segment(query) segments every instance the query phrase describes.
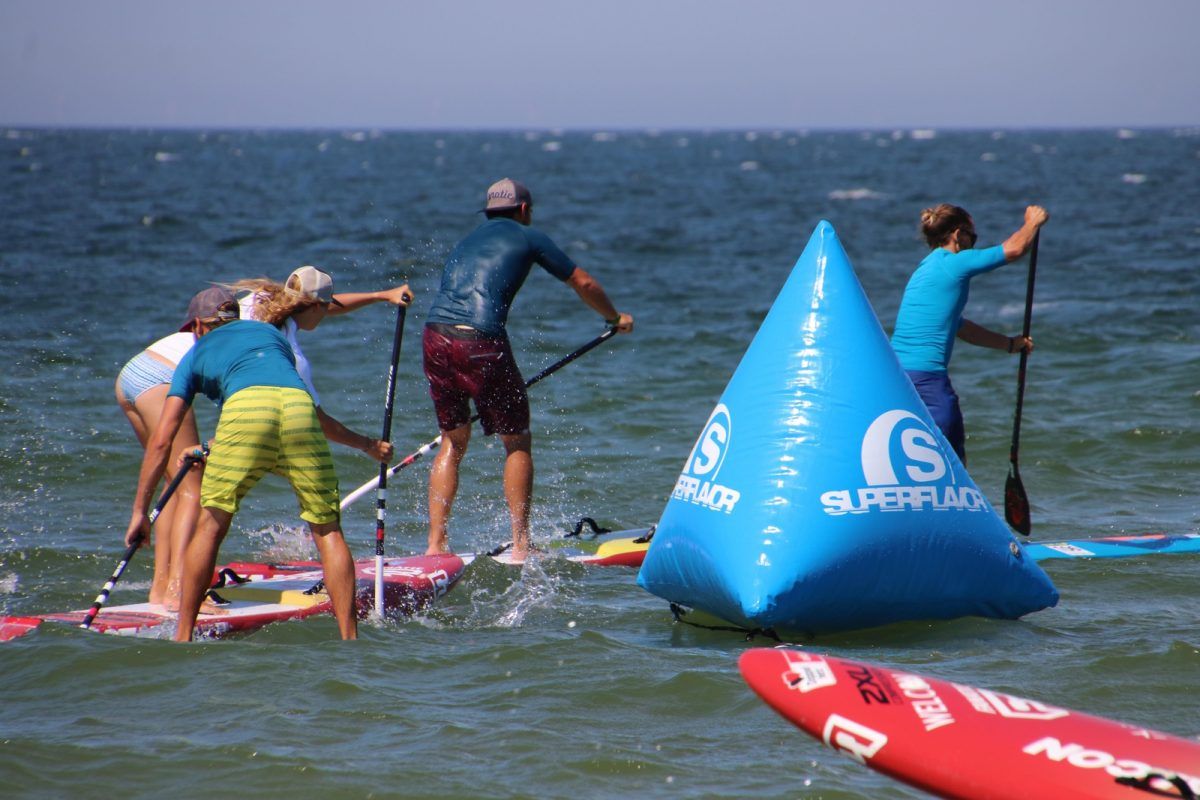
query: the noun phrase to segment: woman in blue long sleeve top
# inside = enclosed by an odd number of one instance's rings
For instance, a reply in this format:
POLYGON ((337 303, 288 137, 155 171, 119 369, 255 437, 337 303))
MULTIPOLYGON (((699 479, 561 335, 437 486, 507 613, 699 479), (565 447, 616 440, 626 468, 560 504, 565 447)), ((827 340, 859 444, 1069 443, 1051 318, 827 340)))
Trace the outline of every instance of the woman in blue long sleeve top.
POLYGON ((921 230, 932 251, 921 263, 907 284, 891 340, 894 351, 939 427, 961 460, 966 464, 964 424, 958 398, 948 376, 948 366, 956 338, 975 345, 1017 353, 1034 349, 1032 339, 1024 336, 1008 336, 985 328, 961 316, 969 296, 970 279, 1022 257, 1029 250, 1038 231, 1049 217, 1044 207, 1027 206, 1023 225, 1002 244, 981 250, 974 249, 977 238, 972 217, 962 207, 942 204, 922 211, 921 230))

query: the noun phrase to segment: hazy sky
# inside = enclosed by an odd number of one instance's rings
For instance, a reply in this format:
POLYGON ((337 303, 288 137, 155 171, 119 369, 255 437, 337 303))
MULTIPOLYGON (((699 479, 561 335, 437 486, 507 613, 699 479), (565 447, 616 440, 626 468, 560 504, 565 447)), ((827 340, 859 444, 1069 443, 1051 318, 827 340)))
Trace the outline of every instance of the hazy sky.
POLYGON ((776 128, 865 127, 1194 126, 1200 123, 1200 0, 965 0, 959 3, 896 0, 758 1, 660 0, 490 0, 486 2, 347 0, 204 0, 0 0, 0 125, 466 128, 776 128))

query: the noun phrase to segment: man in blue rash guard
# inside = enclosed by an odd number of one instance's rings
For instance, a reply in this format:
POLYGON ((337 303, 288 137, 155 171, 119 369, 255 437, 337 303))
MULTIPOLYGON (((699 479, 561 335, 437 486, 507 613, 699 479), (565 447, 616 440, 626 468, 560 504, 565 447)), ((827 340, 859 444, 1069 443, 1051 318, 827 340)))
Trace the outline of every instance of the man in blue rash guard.
POLYGON ((940 429, 965 465, 965 429, 958 398, 947 374, 955 338, 975 345, 1003 350, 1009 353, 1032 352, 1034 343, 1030 337, 1005 335, 985 328, 961 316, 968 299, 970 279, 1022 257, 1030 248, 1039 229, 1049 219, 1045 208, 1032 205, 1026 208, 1023 225, 1000 245, 982 250, 973 249, 977 239, 973 219, 963 208, 949 204, 942 204, 922 211, 921 230, 932 251, 921 263, 906 286, 891 341, 893 349, 940 429))
POLYGON ((459 468, 471 437, 470 402, 474 401, 485 435, 498 434, 505 446, 504 493, 510 512, 514 561, 523 561, 529 550, 529 522, 533 477, 528 396, 507 337, 506 322, 511 304, 535 263, 572 288, 585 303, 623 334, 633 330, 633 318, 616 310, 599 282, 577 265, 543 233, 531 227, 533 200, 527 187, 507 177, 493 184, 486 193, 485 221, 458 243, 445 263, 440 285, 423 332, 424 367, 442 436, 442 443, 431 469, 428 495, 430 524, 427 554, 449 552, 448 521, 458 486, 459 468))

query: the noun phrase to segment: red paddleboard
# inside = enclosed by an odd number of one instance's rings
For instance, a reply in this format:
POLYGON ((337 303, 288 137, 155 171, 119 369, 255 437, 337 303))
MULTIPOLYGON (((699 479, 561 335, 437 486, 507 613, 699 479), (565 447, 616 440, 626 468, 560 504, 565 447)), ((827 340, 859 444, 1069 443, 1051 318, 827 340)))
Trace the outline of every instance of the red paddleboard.
POLYGON ((41 625, 42 619, 38 617, 5 616, 0 618, 0 642, 10 640, 24 635, 41 625))
POLYGON ((942 797, 975 800, 1069 800, 1073 798, 1145 800, 1156 797, 1193 798, 1200 789, 1200 742, 995 692, 879 666, 787 649, 754 649, 743 653, 738 664, 745 680, 763 700, 786 719, 834 749, 879 772, 942 797))
MULTIPOLYGON (((232 583, 226 572, 225 585, 218 585, 215 590, 221 598, 230 601, 215 613, 198 615, 195 629, 197 637, 217 638, 235 633, 252 631, 272 623, 331 612, 331 603, 320 582, 323 574, 319 562, 285 565, 233 564, 234 572, 250 580, 244 583, 232 583)), ((450 589, 462 575, 465 565, 460 557, 453 555, 386 558, 384 570, 384 601, 386 614, 410 615, 425 609, 450 589)), ((88 630, 106 633, 133 636, 165 637, 174 633, 176 615, 149 603, 103 607, 88 630)), ((0 617, 0 641, 16 638, 32 631, 44 622, 80 625, 87 612, 79 611, 24 617, 0 617)), ((371 559, 356 562, 358 616, 363 617, 373 608, 375 561, 371 559)))

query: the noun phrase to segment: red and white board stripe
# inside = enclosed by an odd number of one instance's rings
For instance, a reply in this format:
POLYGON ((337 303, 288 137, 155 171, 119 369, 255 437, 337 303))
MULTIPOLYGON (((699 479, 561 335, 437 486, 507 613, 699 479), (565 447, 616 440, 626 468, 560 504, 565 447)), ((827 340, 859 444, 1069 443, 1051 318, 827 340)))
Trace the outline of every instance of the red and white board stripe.
POLYGON ((872 769, 941 797, 980 800, 1033 800, 1186 798, 1200 792, 1200 743, 1136 725, 1130 725, 1003 693, 919 675, 913 672, 790 649, 752 649, 741 656, 739 666, 745 680, 766 703, 792 723, 835 750, 872 769))

